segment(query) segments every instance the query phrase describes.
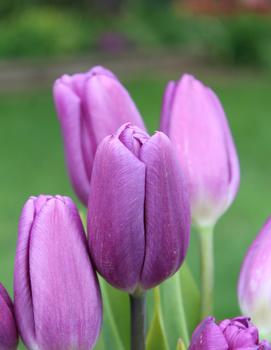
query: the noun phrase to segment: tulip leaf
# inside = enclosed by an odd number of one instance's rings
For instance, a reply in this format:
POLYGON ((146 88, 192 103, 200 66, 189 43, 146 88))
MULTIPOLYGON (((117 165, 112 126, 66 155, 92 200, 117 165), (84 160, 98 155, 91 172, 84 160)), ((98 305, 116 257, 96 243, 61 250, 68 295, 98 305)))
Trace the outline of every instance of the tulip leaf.
POLYGON ((175 350, 186 350, 186 348, 182 339, 180 337, 177 344, 177 349, 175 350))
POLYGON ((94 348, 96 350, 105 350, 106 348, 105 346, 103 334, 101 333, 99 338, 94 348))
POLYGON ((164 326, 164 322, 161 309, 160 296, 159 286, 154 289, 154 315, 150 325, 146 343, 146 349, 149 350, 157 349, 162 350, 169 350, 168 344, 165 332, 164 326))
POLYGON ((200 292, 198 287, 191 272, 187 263, 184 263, 181 268, 179 274, 180 272, 181 285, 182 291, 187 322, 190 338, 194 330, 201 320, 201 305, 200 292))
POLYGON ((200 318, 200 296, 199 291, 187 264, 185 262, 180 270, 167 280, 160 286, 161 294, 161 303, 163 315, 165 320, 166 332, 171 350, 175 348, 179 338, 181 337, 187 348, 189 343, 189 339, 193 330, 199 322, 200 318))
MULTIPOLYGON (((101 336, 102 340, 100 340, 95 348, 101 350, 109 349, 116 350, 125 350, 127 347, 124 340, 122 338, 120 332, 120 322, 118 322, 122 317, 116 313, 115 308, 119 305, 119 311, 123 313, 123 304, 125 307, 125 300, 117 300, 118 298, 125 299, 125 294, 120 292, 121 298, 118 294, 114 289, 107 284, 103 278, 99 277, 99 280, 102 292, 103 306, 103 326, 101 336), (103 342, 103 346, 101 345, 103 342)), ((126 330, 126 335, 128 332, 126 330)))

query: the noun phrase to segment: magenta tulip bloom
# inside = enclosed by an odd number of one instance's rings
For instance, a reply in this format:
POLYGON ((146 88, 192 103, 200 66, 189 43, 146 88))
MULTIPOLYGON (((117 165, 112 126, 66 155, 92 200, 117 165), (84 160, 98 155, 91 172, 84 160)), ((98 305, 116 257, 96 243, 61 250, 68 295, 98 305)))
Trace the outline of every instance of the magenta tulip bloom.
POLYGON ((192 217, 195 224, 202 227, 213 226, 230 205, 235 197, 239 184, 239 164, 234 144, 226 117, 218 98, 213 91, 191 76, 186 74, 177 82, 170 81, 165 92, 161 117, 161 130, 168 135, 177 149, 179 161, 187 179, 190 198, 192 217))
POLYGON ((217 325, 213 317, 208 317, 202 321, 195 330, 192 336, 191 343, 188 350, 271 350, 271 345, 266 341, 259 341, 259 336, 257 328, 251 323, 249 318, 245 317, 238 317, 231 319, 227 319, 221 322, 217 325))
POLYGON ((0 282, 0 350, 16 350, 18 343, 18 336, 16 323, 14 315, 13 306, 12 302, 7 292, 0 282))
POLYGON ((242 266, 239 281, 238 290, 239 302, 242 312, 251 316, 253 321, 262 334, 270 334, 271 330, 271 278, 271 253, 270 255, 271 247, 271 216, 266 222, 262 229, 250 247, 247 253, 242 266))
POLYGON ((77 210, 72 200, 67 197, 42 195, 38 197, 31 197, 24 206, 20 219, 15 263, 14 288, 14 294, 15 312, 21 337, 29 350, 62 350, 73 349, 88 350, 94 347, 100 331, 102 313, 99 286, 89 258, 86 239, 81 221, 77 210))
POLYGON ((138 111, 127 91, 113 74, 109 71, 101 67, 95 67, 85 73, 76 74, 72 76, 64 75, 55 82, 53 91, 55 104, 63 135, 66 161, 70 178, 74 189, 77 195, 84 205, 88 204, 89 186, 95 152, 98 145, 105 136, 111 134, 125 122, 130 122, 144 129, 144 124, 138 111))
POLYGON ((113 135, 106 137, 98 148, 94 163, 88 209, 88 230, 90 251, 93 260, 99 273, 110 283, 116 287, 132 293, 136 290, 151 288, 158 284, 178 270, 186 254, 189 239, 190 227, 190 220, 189 205, 181 173, 172 144, 166 135, 159 131, 151 137, 137 127, 125 124, 113 135))

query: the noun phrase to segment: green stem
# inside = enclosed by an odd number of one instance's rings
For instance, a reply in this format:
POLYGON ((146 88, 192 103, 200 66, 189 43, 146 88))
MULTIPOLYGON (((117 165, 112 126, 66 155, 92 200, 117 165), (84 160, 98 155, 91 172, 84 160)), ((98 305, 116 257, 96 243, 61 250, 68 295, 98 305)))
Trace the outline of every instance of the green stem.
POLYGON ((200 239, 201 263, 201 315, 203 319, 207 316, 212 315, 213 311, 214 287, 214 263, 213 240, 213 227, 205 227, 203 228, 198 228, 198 231, 200 239))
POLYGON ((145 340, 146 318, 146 293, 144 292, 137 295, 130 295, 131 322, 131 350, 145 350, 145 340))

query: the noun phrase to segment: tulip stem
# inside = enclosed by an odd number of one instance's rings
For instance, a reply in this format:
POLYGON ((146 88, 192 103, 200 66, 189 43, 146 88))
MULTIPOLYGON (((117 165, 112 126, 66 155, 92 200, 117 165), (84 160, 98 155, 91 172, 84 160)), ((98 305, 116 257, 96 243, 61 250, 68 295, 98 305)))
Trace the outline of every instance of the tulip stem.
POLYGON ((144 292, 137 295, 130 295, 131 322, 131 350, 144 350, 145 348, 145 332, 146 326, 145 328, 146 318, 146 293, 144 292))
POLYGON ((213 227, 205 227, 203 228, 199 228, 198 231, 200 240, 201 262, 201 314, 202 318, 212 315, 213 311, 214 287, 214 263, 213 240, 213 227))

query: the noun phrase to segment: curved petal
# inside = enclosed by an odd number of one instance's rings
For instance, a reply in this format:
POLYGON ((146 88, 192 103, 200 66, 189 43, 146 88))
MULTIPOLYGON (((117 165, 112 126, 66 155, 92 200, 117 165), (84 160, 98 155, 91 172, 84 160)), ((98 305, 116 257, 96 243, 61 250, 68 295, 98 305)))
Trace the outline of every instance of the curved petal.
POLYGON ((106 137, 97 149, 92 175, 88 209, 88 230, 90 253, 98 271, 109 283, 118 288, 131 292, 135 289, 138 283, 143 262, 145 245, 144 230, 144 206, 145 184, 145 165, 137 159, 133 153, 129 150, 115 137, 106 137))
POLYGON ((7 292, 1 283, 0 286, 0 349, 7 350, 17 350, 18 338, 17 328, 13 312, 13 307, 12 302, 7 292))
POLYGON ((101 323, 101 306, 100 293, 96 277, 91 265, 87 250, 86 240, 79 215, 75 206, 64 197, 58 196, 48 200, 37 214, 31 232, 29 251, 29 262, 33 309, 36 341, 40 348, 44 350, 88 349, 93 348, 99 334, 101 323))
POLYGON ((140 158, 146 166, 145 225, 145 238, 146 242, 144 266, 141 277, 141 284, 145 289, 153 287, 177 271, 185 257, 188 246, 190 233, 190 219, 189 202, 181 172, 172 144, 166 135, 158 131, 156 134, 143 144, 140 154, 140 158))
POLYGON ((217 114, 220 119, 223 130, 224 130, 225 144, 227 151, 228 156, 229 176, 229 183, 228 200, 227 207, 229 207, 233 201, 239 188, 240 180, 240 168, 239 161, 234 141, 231 132, 227 118, 219 100, 215 93, 210 89, 208 89, 212 99, 216 105, 217 110, 217 114))
POLYGON ((269 334, 271 330, 271 316, 269 307, 271 302, 271 281, 270 277, 271 257, 270 251, 271 247, 271 216, 265 223, 263 227, 250 247, 244 259, 241 269, 238 286, 238 292, 239 304, 243 313, 252 317, 253 322, 259 329, 262 334, 269 334))
POLYGON ((164 92, 162 105, 160 123, 160 130, 166 134, 168 134, 170 126, 170 121, 172 104, 174 99, 174 95, 176 90, 176 85, 177 85, 174 81, 170 81, 167 85, 164 92))
POLYGON ((208 317, 199 324, 195 330, 192 335, 191 343, 188 350, 228 350, 229 348, 224 336, 222 332, 215 322, 212 317, 208 317))
POLYGON ((112 134, 124 123, 129 122, 145 130, 145 127, 142 119, 137 109, 135 104, 126 90, 117 79, 106 74, 94 74, 87 79, 85 88, 84 103, 84 107, 88 114, 87 122, 88 126, 88 131, 95 143, 95 147, 97 147, 104 137, 112 134))
POLYGON ((15 313, 20 335, 27 346, 31 349, 35 349, 35 334, 33 310, 31 283, 29 273, 29 243, 31 230, 35 214, 35 197, 31 197, 25 204, 22 211, 19 222, 18 236, 15 260, 14 275, 14 301, 15 313))
POLYGON ((271 346, 269 342, 265 340, 263 340, 259 343, 259 347, 258 350, 271 350, 271 346))
POLYGON ((9 308, 12 313, 13 311, 13 304, 11 300, 9 295, 3 285, 0 282, 0 298, 2 298, 2 299, 6 304, 9 308))
POLYGON ((89 188, 90 174, 93 160, 94 154, 91 142, 88 139, 88 135, 86 135, 84 121, 81 115, 82 111, 81 100, 73 91, 70 87, 65 84, 59 79, 54 85, 53 94, 57 112, 61 126, 64 143, 66 161, 70 178, 74 189, 80 200, 87 206, 89 188), (88 160, 87 164, 84 160, 88 160))

